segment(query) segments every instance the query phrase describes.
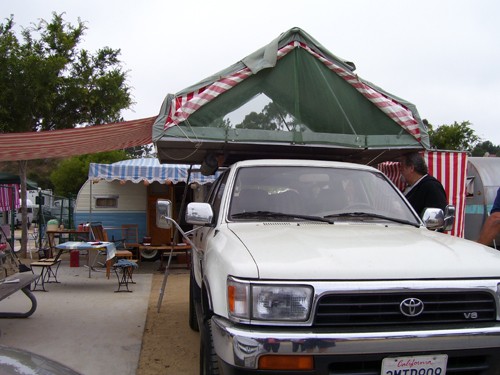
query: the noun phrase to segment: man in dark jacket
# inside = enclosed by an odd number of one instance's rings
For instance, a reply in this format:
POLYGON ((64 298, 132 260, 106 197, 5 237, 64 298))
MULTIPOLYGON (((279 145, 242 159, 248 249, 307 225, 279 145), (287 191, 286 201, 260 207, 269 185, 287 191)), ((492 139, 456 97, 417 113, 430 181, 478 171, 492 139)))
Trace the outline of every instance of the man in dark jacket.
POLYGON ((400 159, 400 163, 401 173, 408 185, 404 193, 406 197, 417 213, 421 216, 425 208, 439 208, 444 210, 448 203, 445 190, 440 182, 435 178, 428 174, 428 169, 424 159, 419 153, 410 153, 400 159))

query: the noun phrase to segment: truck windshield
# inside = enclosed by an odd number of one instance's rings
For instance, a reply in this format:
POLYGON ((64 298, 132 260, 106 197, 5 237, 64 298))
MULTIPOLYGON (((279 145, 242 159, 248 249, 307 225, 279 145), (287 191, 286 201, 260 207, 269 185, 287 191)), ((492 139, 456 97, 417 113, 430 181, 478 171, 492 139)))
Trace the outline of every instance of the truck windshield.
POLYGON ((343 168, 300 166, 266 166, 240 168, 235 181, 228 218, 235 221, 303 220, 330 219, 327 221, 385 221, 418 226, 420 223, 417 217, 413 214, 405 200, 399 195, 395 188, 382 173, 366 170, 343 168))

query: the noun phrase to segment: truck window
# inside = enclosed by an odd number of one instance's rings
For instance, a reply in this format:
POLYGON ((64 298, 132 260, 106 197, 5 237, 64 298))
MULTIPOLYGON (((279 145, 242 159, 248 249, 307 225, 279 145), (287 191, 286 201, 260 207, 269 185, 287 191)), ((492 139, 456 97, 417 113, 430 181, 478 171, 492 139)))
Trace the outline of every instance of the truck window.
POLYGON ((211 204, 214 214, 215 221, 218 217, 222 198, 229 172, 228 169, 220 176, 214 184, 212 189, 208 197, 207 202, 211 204))
POLYGON ((246 213, 270 212, 291 215, 297 214, 324 217, 331 215, 355 212, 366 212, 417 223, 416 219, 405 202, 388 181, 382 173, 357 169, 339 168, 288 166, 276 166, 264 167, 242 167, 237 172, 229 215, 229 219, 240 220, 254 220, 256 216, 240 215, 246 213))

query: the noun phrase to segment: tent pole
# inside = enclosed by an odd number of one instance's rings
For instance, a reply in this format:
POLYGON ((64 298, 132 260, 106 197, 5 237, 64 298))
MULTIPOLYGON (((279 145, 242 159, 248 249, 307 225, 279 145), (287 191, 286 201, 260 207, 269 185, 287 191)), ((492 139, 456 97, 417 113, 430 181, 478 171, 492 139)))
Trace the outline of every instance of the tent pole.
MULTIPOLYGON (((161 306, 169 273, 169 267, 170 267, 173 250, 172 246, 169 256, 162 283, 159 294, 157 305, 157 311, 159 314, 161 306)), ((184 210, 185 202, 187 198, 187 193, 189 186, 190 177, 191 177, 192 166, 191 164, 188 170, 188 174, 186 179, 186 183, 181 204, 177 221, 179 228, 181 220, 184 210)), ((177 241, 179 230, 176 224, 175 226, 175 232, 173 240, 174 242, 174 247, 177 241)), ((187 242, 190 243, 189 238, 186 238, 187 242)))

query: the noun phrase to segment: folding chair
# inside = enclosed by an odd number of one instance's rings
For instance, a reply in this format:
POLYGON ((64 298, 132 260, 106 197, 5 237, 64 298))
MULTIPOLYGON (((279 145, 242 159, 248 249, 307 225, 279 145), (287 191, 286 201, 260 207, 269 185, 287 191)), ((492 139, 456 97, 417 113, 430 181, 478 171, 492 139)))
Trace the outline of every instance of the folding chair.
POLYGON ((0 227, 0 231, 1 231, 4 238, 5 238, 5 242, 9 244, 12 251, 16 252, 15 247, 15 241, 18 240, 20 244, 21 238, 13 238, 11 230, 11 226, 7 224, 2 224, 0 227))
POLYGON ((54 258, 49 258, 41 259, 30 264, 33 274, 35 273, 33 268, 41 268, 40 277, 34 282, 33 291, 39 290, 40 291, 46 291, 45 286, 46 283, 60 283, 57 279, 57 272, 59 268, 61 261, 60 257, 63 251, 59 250, 54 258))
POLYGON ((138 228, 138 224, 122 224, 121 228, 122 232, 122 237, 124 242, 123 244, 124 249, 129 251, 136 250, 137 252, 138 261, 140 261, 138 251, 139 247, 138 228))
POLYGON ((28 245, 27 252, 31 260, 32 258, 33 260, 33 252, 38 252, 38 247, 39 233, 38 228, 39 227, 35 226, 32 232, 28 232, 28 245))
MULTIPOLYGON (((97 222, 95 223, 91 223, 90 228, 92 236, 95 241, 110 242, 114 243, 116 247, 115 256, 117 258, 125 258, 131 260, 133 255, 131 251, 127 250, 123 250, 124 248, 124 239, 109 241, 109 239, 106 231, 102 224, 102 223, 97 222)), ((93 267, 97 264, 101 266, 105 266, 105 263, 98 262, 99 256, 107 256, 107 251, 99 251, 95 258, 92 267, 93 267)))
POLYGON ((15 267, 18 268, 19 272, 26 272, 31 270, 29 267, 22 263, 17 254, 15 250, 11 244, 14 240, 11 236, 10 225, 0 225, 0 245, 3 251, 5 251, 10 255, 12 260, 15 264, 15 267))

